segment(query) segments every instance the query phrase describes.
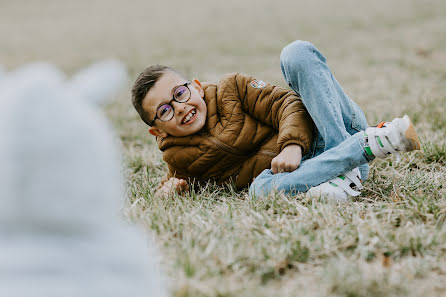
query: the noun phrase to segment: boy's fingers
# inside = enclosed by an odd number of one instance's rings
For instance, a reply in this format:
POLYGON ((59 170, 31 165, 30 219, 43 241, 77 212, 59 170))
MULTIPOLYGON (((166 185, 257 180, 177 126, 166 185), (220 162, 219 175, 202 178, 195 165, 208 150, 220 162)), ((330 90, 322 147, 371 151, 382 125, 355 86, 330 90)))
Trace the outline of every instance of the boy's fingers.
POLYGON ((179 179, 177 184, 176 186, 177 190, 181 191, 185 191, 188 190, 188 185, 187 181, 183 179, 179 179))
POLYGON ((288 167, 289 165, 285 160, 281 160, 278 166, 278 171, 279 173, 286 172, 288 171, 288 167))
POLYGON ((176 186, 180 183, 181 179, 175 178, 173 178, 171 179, 172 183, 171 184, 176 186))
POLYGON ((177 180, 179 179, 173 177, 169 179, 164 185, 169 186, 167 187, 171 187, 177 184, 177 180))
POLYGON ((185 181, 184 182, 182 188, 183 191, 188 191, 189 187, 188 183, 185 181))
POLYGON ((162 192, 164 195, 168 195, 170 193, 171 187, 169 185, 165 185, 164 187, 163 185, 162 192))
POLYGON ((271 170, 273 174, 275 174, 283 172, 291 172, 297 169, 300 165, 300 159, 296 161, 296 160, 289 161, 283 160, 280 158, 274 158, 271 163, 271 170))
POLYGON ((184 188, 186 185, 187 187, 187 182, 185 180, 181 179, 180 179, 178 183, 179 187, 184 188))
POLYGON ((278 172, 277 166, 275 165, 276 164, 272 165, 271 171, 272 169, 273 174, 277 174, 278 172))
POLYGON ((287 171, 286 166, 286 164, 280 163, 276 166, 276 173, 282 173, 287 171))
POLYGON ((273 174, 276 174, 280 172, 282 167, 281 165, 282 162, 276 158, 274 158, 271 163, 271 167, 273 174))

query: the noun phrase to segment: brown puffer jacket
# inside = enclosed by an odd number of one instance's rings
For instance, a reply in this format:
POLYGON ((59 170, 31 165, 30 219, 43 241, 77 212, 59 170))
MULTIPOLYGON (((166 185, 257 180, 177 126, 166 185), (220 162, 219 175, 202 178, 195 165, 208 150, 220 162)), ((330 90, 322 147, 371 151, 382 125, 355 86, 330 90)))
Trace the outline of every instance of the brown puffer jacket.
POLYGON ((290 144, 298 144, 303 148, 302 156, 308 152, 314 128, 314 124, 299 97, 293 91, 268 84, 244 74, 227 74, 218 84, 212 83, 203 83, 204 96, 207 106, 207 120, 205 126, 198 132, 190 136, 178 137, 169 136, 158 140, 158 145, 163 154, 163 159, 168 165, 169 171, 163 179, 162 183, 173 176, 197 182, 206 181, 214 181, 220 184, 233 180, 238 190, 246 187, 252 182, 254 178, 264 170, 271 167, 271 160, 286 146, 290 144))

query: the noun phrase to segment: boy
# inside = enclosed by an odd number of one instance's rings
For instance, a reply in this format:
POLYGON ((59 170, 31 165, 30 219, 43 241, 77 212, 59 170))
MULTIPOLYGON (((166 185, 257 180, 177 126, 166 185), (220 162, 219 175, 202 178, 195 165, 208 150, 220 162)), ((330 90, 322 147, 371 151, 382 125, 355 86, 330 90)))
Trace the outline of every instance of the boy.
POLYGON ((250 196, 266 195, 275 189, 290 194, 305 192, 311 196, 323 196, 338 200, 345 200, 349 197, 359 195, 362 183, 368 177, 368 163, 376 157, 384 158, 388 153, 420 149, 420 143, 408 116, 374 127, 368 127, 363 111, 345 94, 328 67, 324 56, 309 42, 297 41, 284 48, 280 58, 282 71, 287 82, 293 91, 280 88, 241 74, 231 74, 224 77, 219 84, 201 83, 197 80, 190 82, 171 68, 160 66, 149 67, 137 78, 132 90, 132 101, 143 121, 150 126, 149 132, 156 137, 164 159, 168 165, 168 172, 161 182, 158 194, 167 194, 172 187, 179 192, 188 189, 188 182, 215 181, 222 184, 232 179, 239 190, 250 185, 250 196))

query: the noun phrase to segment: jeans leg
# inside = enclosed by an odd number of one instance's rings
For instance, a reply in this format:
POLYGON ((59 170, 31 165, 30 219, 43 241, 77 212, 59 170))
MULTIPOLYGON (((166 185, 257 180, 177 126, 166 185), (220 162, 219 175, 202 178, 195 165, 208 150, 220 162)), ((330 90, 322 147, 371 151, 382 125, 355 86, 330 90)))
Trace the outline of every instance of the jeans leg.
POLYGON ((302 41, 295 41, 283 49, 280 59, 282 71, 287 82, 292 89, 301 96, 302 101, 316 125, 317 131, 315 139, 325 142, 323 146, 316 143, 310 156, 305 156, 299 168, 291 173, 272 174, 272 170, 264 170, 252 183, 249 190, 251 197, 259 195, 266 195, 274 190, 282 191, 289 194, 294 194, 307 191, 311 187, 318 185, 355 168, 360 167, 361 177, 364 181, 368 175, 368 164, 373 158, 366 155, 363 146, 364 137, 362 131, 368 127, 363 111, 347 96, 337 81, 326 63, 326 59, 311 43, 302 41))
MULTIPOLYGON (((315 145, 316 151, 312 152, 312 156, 316 156, 325 151, 334 147, 352 135, 360 131, 364 131, 368 126, 364 113, 358 105, 345 93, 340 85, 333 75, 326 62, 326 58, 315 46, 308 42, 299 40, 290 44, 284 48, 280 56, 281 68, 286 81, 292 89, 302 97, 302 101, 316 125, 317 131, 315 136, 318 143, 315 145)), ((367 179, 369 170, 368 164, 364 164, 360 166, 361 176, 364 182, 367 179)))
POLYGON ((249 193, 252 198, 259 196, 264 196, 276 190, 281 191, 287 194, 295 194, 305 192, 312 187, 318 185, 355 168, 361 165, 366 164, 373 159, 365 153, 363 146, 364 137, 363 132, 359 132, 345 140, 338 145, 328 150, 313 158, 303 161, 298 169, 292 172, 273 174, 270 169, 266 169, 254 180, 249 189, 249 193))
POLYGON ((364 114, 357 104, 350 99, 345 93, 331 72, 322 53, 315 48, 311 43, 303 41, 295 41, 284 48, 280 56, 281 68, 286 81, 293 90, 301 96, 303 103, 307 109, 325 143, 325 150, 335 147, 351 135, 367 128, 367 122, 364 114))

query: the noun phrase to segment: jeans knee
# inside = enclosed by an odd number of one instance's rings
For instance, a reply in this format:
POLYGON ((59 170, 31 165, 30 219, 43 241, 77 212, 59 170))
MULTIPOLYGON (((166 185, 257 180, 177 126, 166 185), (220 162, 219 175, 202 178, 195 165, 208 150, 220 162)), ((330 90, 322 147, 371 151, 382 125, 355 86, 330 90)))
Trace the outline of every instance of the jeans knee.
POLYGON ((294 64, 300 64, 308 59, 308 55, 313 54, 315 49, 314 45, 307 41, 298 40, 291 43, 284 47, 281 53, 280 58, 281 65, 287 65, 291 63, 294 64))
POLYGON ((325 57, 318 51, 314 45, 307 41, 297 40, 290 44, 285 47, 280 55, 280 65, 283 74, 288 85, 292 87, 292 79, 297 78, 299 73, 306 73, 309 71, 314 71, 314 65, 321 61, 325 63, 325 57))
POLYGON ((262 196, 262 188, 260 184, 257 179, 255 179, 251 185, 249 187, 248 194, 249 192, 249 197, 251 200, 255 200, 257 198, 262 196), (257 182, 255 181, 257 180, 257 182))
POLYGON ((260 197, 267 196, 271 190, 270 186, 272 174, 271 170, 267 169, 265 169, 261 174, 257 176, 251 184, 249 188, 249 195, 250 199, 254 199, 260 197))

